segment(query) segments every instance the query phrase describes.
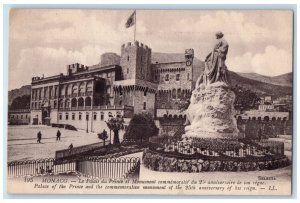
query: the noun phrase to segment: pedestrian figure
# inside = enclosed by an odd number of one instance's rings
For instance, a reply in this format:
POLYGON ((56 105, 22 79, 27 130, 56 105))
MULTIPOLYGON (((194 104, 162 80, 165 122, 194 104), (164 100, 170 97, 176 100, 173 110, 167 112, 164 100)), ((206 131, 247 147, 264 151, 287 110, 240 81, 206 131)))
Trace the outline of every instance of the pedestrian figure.
POLYGON ((42 165, 40 168, 40 174, 44 174, 45 170, 42 165))
POLYGON ((60 141, 61 133, 58 129, 56 137, 56 141, 60 140, 58 141, 60 141))
POLYGON ((71 153, 73 148, 73 144, 71 143, 69 146, 69 153, 71 153))
POLYGON ((40 143, 41 143, 42 135, 40 131, 39 131, 37 135, 37 142, 40 143))

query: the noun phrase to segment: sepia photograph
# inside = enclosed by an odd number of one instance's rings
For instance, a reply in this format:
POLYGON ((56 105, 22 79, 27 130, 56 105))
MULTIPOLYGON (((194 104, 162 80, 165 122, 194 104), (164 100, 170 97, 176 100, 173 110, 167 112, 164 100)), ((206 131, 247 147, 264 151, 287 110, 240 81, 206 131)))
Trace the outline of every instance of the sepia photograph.
POLYGON ((27 9, 13 8, 9 12, 8 106, 7 125, 7 172, 7 193, 12 194, 122 194, 139 195, 255 195, 292 196, 293 140, 293 109, 294 11, 286 9, 268 10, 155 10, 133 9, 129 10, 105 9, 27 9))

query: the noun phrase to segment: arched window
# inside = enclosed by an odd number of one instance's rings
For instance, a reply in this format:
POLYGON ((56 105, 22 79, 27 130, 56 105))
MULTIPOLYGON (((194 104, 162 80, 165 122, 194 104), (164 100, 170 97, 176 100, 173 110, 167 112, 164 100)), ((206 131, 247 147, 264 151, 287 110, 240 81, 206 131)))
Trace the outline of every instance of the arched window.
POLYGON ((180 79, 180 74, 176 74, 176 81, 179 81, 180 79))
POLYGON ((172 98, 175 99, 176 99, 176 89, 173 89, 172 92, 172 98))
POLYGON ((146 110, 146 102, 144 102, 143 105, 143 110, 146 110))
POLYGON ((119 102, 120 107, 121 106, 123 105, 122 100, 119 101, 119 102))
POLYGON ((84 100, 81 96, 78 100, 78 107, 83 107, 84 105, 84 100))
POLYGON ((77 107, 77 99, 75 98, 74 97, 71 101, 71 107, 77 107))
POLYGON ((169 81, 169 74, 166 74, 165 79, 165 81, 169 81))
POLYGON ((177 92, 177 98, 181 98, 181 89, 178 89, 177 92))
POLYGON ((89 97, 88 96, 85 100, 85 106, 91 106, 91 98, 89 97))

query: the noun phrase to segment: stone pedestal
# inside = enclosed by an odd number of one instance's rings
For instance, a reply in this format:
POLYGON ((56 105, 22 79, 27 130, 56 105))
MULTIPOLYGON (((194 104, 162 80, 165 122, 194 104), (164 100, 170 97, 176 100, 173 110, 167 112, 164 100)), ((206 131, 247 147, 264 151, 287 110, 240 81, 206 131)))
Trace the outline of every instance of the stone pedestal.
POLYGON ((187 110, 187 117, 190 123, 185 129, 185 133, 182 137, 212 138, 238 138, 238 131, 237 127, 236 120, 233 115, 233 107, 235 95, 228 85, 222 82, 217 82, 212 84, 206 85, 201 84, 200 86, 193 91, 189 108, 187 110))

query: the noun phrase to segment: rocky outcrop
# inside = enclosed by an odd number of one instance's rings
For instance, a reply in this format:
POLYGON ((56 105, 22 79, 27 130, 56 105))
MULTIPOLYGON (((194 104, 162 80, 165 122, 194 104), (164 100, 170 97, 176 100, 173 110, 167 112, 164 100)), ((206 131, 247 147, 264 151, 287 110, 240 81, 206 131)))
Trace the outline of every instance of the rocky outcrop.
POLYGON ((187 117, 190 123, 185 129, 185 133, 182 137, 216 138, 238 138, 238 131, 236 121, 233 115, 233 106, 235 97, 234 93, 227 84, 221 82, 217 82, 206 86, 201 84, 198 88, 193 91, 189 108, 187 110, 187 117))

